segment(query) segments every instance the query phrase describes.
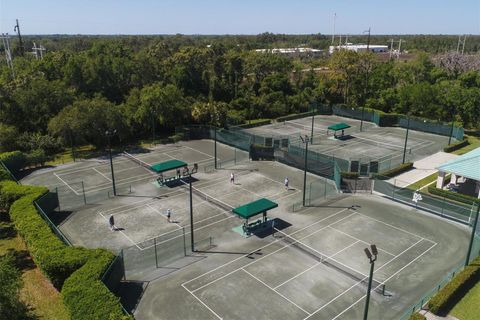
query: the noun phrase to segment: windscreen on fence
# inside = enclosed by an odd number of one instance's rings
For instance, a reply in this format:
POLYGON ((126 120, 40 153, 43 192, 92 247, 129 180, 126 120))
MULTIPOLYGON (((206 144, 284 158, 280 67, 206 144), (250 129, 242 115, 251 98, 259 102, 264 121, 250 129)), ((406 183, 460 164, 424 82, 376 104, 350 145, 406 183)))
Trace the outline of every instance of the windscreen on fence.
POLYGON ((446 136, 450 136, 451 132, 454 138, 458 140, 463 140, 463 128, 455 126, 453 128, 453 133, 451 123, 445 123, 439 121, 435 122, 431 120, 411 117, 409 120, 407 116, 401 115, 399 118, 398 126, 405 128, 409 127, 411 130, 415 130, 430 133, 446 136))
POLYGON ((338 106, 338 105, 332 107, 333 113, 334 114, 339 116, 351 118, 360 120, 363 119, 363 121, 374 122, 374 112, 367 110, 362 110, 362 108, 350 108, 343 106, 338 106))
POLYGON ((428 194, 422 191, 410 189, 407 187, 400 187, 396 186, 396 180, 383 180, 377 177, 374 182, 374 191, 381 193, 393 199, 412 206, 422 209, 440 216, 466 224, 470 224, 475 215, 476 206, 472 203, 471 205, 455 203, 447 199, 428 194), (417 195, 415 200, 414 194, 417 195))

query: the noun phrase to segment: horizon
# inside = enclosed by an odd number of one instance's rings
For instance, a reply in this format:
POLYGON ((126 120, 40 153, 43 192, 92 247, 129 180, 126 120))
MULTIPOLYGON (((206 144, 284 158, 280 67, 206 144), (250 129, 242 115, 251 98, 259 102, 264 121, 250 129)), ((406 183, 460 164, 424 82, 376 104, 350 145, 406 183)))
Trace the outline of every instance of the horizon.
POLYGON ((463 34, 476 35, 480 34, 480 2, 473 0, 466 0, 454 2, 446 0, 427 0, 420 2, 413 0, 406 0, 401 3, 388 3, 378 0, 367 0, 361 3, 352 0, 324 1, 304 0, 294 3, 284 0, 265 0, 261 1, 247 0, 240 2, 228 0, 205 0, 201 2, 190 0, 165 0, 161 1, 143 0, 133 3, 127 0, 86 0, 79 2, 64 2, 56 0, 46 0, 42 2, 30 0, 0 0, 0 32, 14 34, 15 19, 19 20, 22 33, 26 35, 189 35, 256 35, 267 32, 275 34, 303 35, 312 34, 333 35, 360 35, 371 27, 371 35, 454 35, 463 34))

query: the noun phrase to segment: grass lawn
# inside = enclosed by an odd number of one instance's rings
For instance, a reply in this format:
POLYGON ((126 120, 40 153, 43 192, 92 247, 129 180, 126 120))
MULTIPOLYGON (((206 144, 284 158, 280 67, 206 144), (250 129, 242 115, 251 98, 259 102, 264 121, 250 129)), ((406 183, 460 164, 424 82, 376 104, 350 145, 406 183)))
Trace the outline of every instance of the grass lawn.
POLYGON ((0 213, 0 228, 1 232, 0 243, 0 256, 9 251, 14 250, 22 272, 23 286, 20 293, 21 299, 28 307, 33 319, 43 319, 66 320, 70 319, 68 312, 63 303, 60 294, 34 264, 30 257, 23 241, 17 234, 12 223, 5 219, 5 213, 0 213))
POLYGON ((457 318, 461 320, 478 320, 480 317, 480 308, 479 310, 480 302, 480 282, 478 282, 462 299, 451 311, 450 314, 457 318))
POLYGON ((480 147, 480 139, 479 137, 471 136, 467 136, 468 139, 470 144, 458 150, 452 152, 452 154, 461 155, 462 155, 475 149, 479 147, 480 147))

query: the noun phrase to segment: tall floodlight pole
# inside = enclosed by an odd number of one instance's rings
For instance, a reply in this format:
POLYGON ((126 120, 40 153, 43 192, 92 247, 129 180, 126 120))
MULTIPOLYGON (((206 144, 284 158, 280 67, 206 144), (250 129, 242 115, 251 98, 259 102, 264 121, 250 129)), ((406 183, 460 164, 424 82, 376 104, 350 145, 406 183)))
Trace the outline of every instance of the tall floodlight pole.
POLYGON ((450 131, 448 145, 452 144, 451 143, 451 141, 453 134, 455 119, 455 110, 452 110, 452 118, 451 129, 450 131))
POLYGON ((156 110, 153 110, 152 113, 153 113, 152 120, 152 145, 155 146, 155 130, 156 114, 156 110))
POLYGON ((316 107, 316 102, 313 102, 311 108, 312 106, 312 115, 311 132, 310 141, 313 145, 314 126, 315 117, 316 107))
POLYGON ((191 241, 191 251, 194 252, 195 252, 194 236, 194 231, 193 212, 192 191, 192 178, 190 174, 189 176, 189 190, 190 210, 190 229, 191 237, 190 235, 191 241))
POLYGON ((336 13, 334 13, 333 24, 332 42, 331 43, 333 46, 334 42, 335 34, 336 18, 336 13))
POLYGON ((403 158, 402 163, 403 164, 405 163, 406 153, 408 138, 410 122, 410 115, 408 115, 407 122, 407 127, 405 139, 403 154, 403 158))
POLYGON ((302 203, 305 208, 306 198, 306 183, 307 175, 308 155, 308 147, 309 139, 308 135, 305 135, 305 137, 300 136, 301 139, 304 144, 305 142, 305 151, 304 166, 304 170, 303 189, 303 199, 302 203))
POLYGON ((215 125, 214 130, 214 166, 216 170, 217 168, 217 128, 215 125))
POLYGON ((115 197, 117 195, 116 190, 115 180, 114 175, 114 170, 112 156, 112 151, 110 137, 116 134, 116 130, 110 131, 111 130, 107 130, 105 133, 107 140, 109 151, 109 155, 111 171, 112 179, 113 193, 115 197))
POLYGON ((477 203, 477 208, 476 215, 472 228, 470 241, 468 249, 467 254, 465 265, 466 267, 469 263, 470 257, 474 239, 476 231, 478 221, 479 217, 480 209, 480 203, 477 203))
POLYGON ((74 162, 76 162, 75 151, 73 134, 71 129, 70 128, 69 133, 71 145, 71 151, 72 157, 74 162))
POLYGON ((17 32, 18 37, 19 41, 19 52, 23 57, 24 51, 24 47, 23 42, 20 31, 20 28, 19 23, 17 18, 16 20, 16 25, 14 27, 14 32, 17 32))
MULTIPOLYGON (((363 129, 364 111, 367 98, 368 88, 369 65, 368 60, 367 60, 364 62, 366 63, 365 68, 365 80, 363 105, 362 106, 361 120, 360 127, 360 133, 363 129)), ((369 50, 370 40, 371 28, 369 27, 368 31, 364 31, 364 33, 368 32, 367 46, 366 51, 368 55, 369 50)), ((368 59, 366 55, 365 58, 368 59)))
POLYGON ((368 258, 370 263, 370 269, 368 287, 366 297, 365 307, 364 311, 364 315, 363 320, 367 320, 368 316, 369 302, 370 298, 370 294, 372 283, 373 278, 374 264, 377 259, 378 253, 378 249, 377 251, 376 245, 372 244, 371 247, 371 251, 367 248, 363 249, 368 258))

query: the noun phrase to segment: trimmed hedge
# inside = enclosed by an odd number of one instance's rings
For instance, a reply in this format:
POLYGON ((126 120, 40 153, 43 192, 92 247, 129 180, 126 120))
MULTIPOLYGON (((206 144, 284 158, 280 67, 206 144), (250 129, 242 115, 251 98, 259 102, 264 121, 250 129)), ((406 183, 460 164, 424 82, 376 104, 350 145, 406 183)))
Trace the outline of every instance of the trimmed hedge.
POLYGON ((448 153, 451 152, 455 151, 464 147, 470 144, 468 140, 469 139, 465 139, 461 141, 460 141, 445 147, 443 150, 448 153))
POLYGON ((70 312, 72 319, 132 319, 124 314, 119 299, 110 292, 100 279, 114 258, 113 254, 107 251, 100 249, 90 250, 89 258, 87 262, 67 279, 64 284, 62 290, 62 294, 63 300, 70 312))
POLYGON ((261 126, 271 124, 272 120, 270 119, 262 119, 260 120, 252 120, 251 123, 246 123, 234 126, 232 127, 235 128, 239 128, 246 129, 261 126))
POLYGON ((18 171, 24 168, 27 164, 27 157, 23 152, 17 151, 14 151, 10 152, 0 153, 0 160, 6 165, 9 170, 14 171, 18 171))
POLYGON ((395 168, 379 173, 378 176, 381 176, 391 178, 407 171, 411 170, 413 167, 413 163, 411 162, 407 162, 395 168))
POLYGON ((415 313, 411 315, 409 319, 410 320, 426 320, 427 318, 425 316, 418 313, 415 313))
POLYGON ((445 315, 465 294, 469 290, 480 280, 480 257, 477 257, 471 264, 467 266, 458 274, 443 288, 434 296, 430 300, 428 303, 429 310, 435 314, 440 315, 445 315))
POLYGON ((480 203, 480 199, 479 199, 475 197, 454 192, 447 190, 440 189, 433 185, 432 185, 428 187, 428 192, 434 195, 435 195, 447 198, 452 200, 471 205, 473 202, 480 203))
POLYGON ((341 172, 341 177, 347 179, 358 179, 359 175, 359 173, 357 172, 341 172))
POLYGON ((48 225, 37 212, 33 202, 48 192, 47 187, 29 186, 23 186, 9 180, 2 180, 0 184, 0 207, 8 210, 11 218, 18 232, 22 236, 35 263, 56 288, 61 289, 63 300, 73 319, 131 319, 131 316, 124 316, 123 310, 118 298, 112 294, 102 282, 101 277, 113 260, 114 255, 103 249, 94 250, 78 247, 70 247, 65 245, 52 231, 48 225))
POLYGON ((304 112, 306 113, 292 114, 286 116, 282 116, 277 118, 276 119, 277 122, 281 122, 286 121, 293 120, 309 116, 313 113, 310 112, 304 112))

